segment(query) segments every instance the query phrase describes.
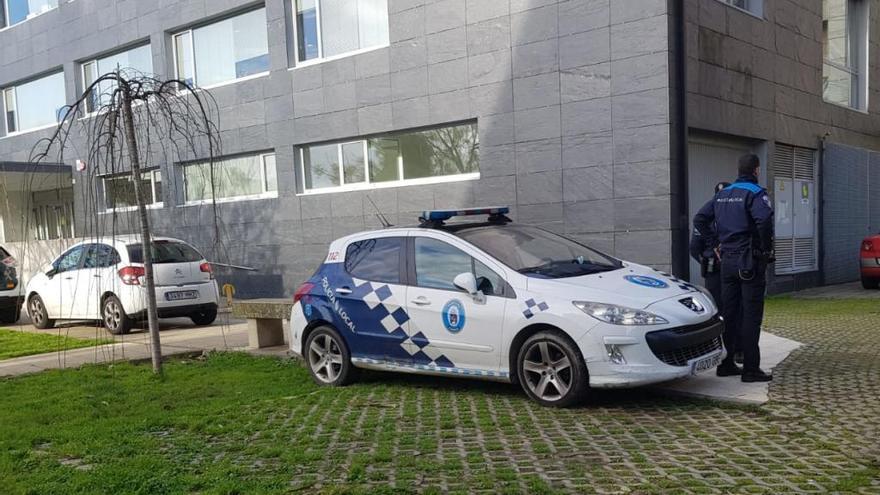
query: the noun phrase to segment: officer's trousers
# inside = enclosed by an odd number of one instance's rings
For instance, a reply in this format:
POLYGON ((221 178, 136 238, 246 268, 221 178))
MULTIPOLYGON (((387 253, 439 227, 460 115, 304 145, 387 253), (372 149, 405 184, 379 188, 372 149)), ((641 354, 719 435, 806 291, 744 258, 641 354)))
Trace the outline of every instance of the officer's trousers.
POLYGON ((741 273, 739 265, 740 253, 725 253, 722 257, 721 283, 722 313, 725 323, 724 343, 728 353, 723 365, 734 365, 734 352, 738 348, 743 352, 743 371, 756 371, 760 369, 760 361, 759 338, 764 309, 764 300, 766 285, 766 262, 755 261, 755 270, 751 273, 741 273))
MULTIPOLYGON (((718 270, 712 273, 707 273, 704 278, 706 289, 710 292, 721 315, 724 315, 723 310, 722 285, 722 276, 719 262, 719 266, 718 270)), ((725 343, 725 346, 730 353, 739 352, 739 340, 737 335, 732 345, 725 343)))

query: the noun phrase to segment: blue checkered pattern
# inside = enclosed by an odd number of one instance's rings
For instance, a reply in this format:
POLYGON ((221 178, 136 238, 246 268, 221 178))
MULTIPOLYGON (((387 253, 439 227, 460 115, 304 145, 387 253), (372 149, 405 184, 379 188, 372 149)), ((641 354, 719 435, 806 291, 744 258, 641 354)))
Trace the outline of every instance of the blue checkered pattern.
POLYGON ((532 318, 536 312, 542 311, 541 312, 545 311, 549 309, 549 305, 545 302, 537 302, 533 299, 530 299, 525 302, 527 308, 522 312, 526 319, 532 318))
POLYGON ((371 312, 371 317, 379 321, 387 332, 400 340, 401 347, 409 353, 416 364, 426 366, 454 367, 454 363, 444 355, 431 347, 429 339, 420 330, 410 338, 403 327, 410 319, 402 304, 397 303, 390 287, 386 284, 375 284, 371 282, 357 279, 353 279, 355 285, 351 297, 361 298, 368 306, 371 312), (397 308, 393 311, 389 310, 389 306, 397 308))

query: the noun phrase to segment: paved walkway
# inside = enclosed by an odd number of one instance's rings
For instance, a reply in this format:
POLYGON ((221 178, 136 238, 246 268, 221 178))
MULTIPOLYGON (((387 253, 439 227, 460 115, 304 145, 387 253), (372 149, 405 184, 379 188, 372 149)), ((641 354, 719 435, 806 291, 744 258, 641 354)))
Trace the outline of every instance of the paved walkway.
POLYGON ((880 290, 868 290, 863 288, 860 282, 851 282, 849 283, 832 285, 808 289, 792 293, 791 296, 798 299, 876 299, 880 300, 880 290))
MULTIPOLYGON (((122 336, 113 336, 100 327, 92 326, 74 325, 61 327, 50 330, 38 330, 26 323, 5 327, 23 331, 45 333, 49 332, 72 337, 114 340, 113 344, 22 357, 0 361, 0 376, 9 376, 37 372, 49 369, 74 368, 85 364, 102 363, 125 360, 138 360, 151 358, 151 347, 147 330, 143 329, 134 329, 130 334, 122 336)), ((247 324, 240 320, 232 320, 221 315, 214 325, 205 327, 194 327, 188 319, 170 319, 161 321, 161 340, 163 356, 167 356, 212 350, 244 350, 248 345, 247 324)))

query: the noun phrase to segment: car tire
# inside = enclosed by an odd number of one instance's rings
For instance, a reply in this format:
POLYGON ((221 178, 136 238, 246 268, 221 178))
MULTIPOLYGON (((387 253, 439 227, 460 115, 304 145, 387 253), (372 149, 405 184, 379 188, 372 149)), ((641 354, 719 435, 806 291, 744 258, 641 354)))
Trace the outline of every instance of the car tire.
POLYGON ((110 295, 102 301, 101 310, 102 322, 105 328, 113 335, 120 335, 129 333, 133 325, 133 320, 128 317, 120 300, 114 295, 110 295))
POLYGON ((864 275, 861 279, 861 283, 863 288, 869 290, 875 290, 880 288, 880 279, 876 278, 864 277, 864 275))
POLYGON ((191 314, 190 318, 196 326, 204 326, 211 325, 216 320, 218 312, 216 308, 212 308, 205 310, 196 312, 191 314))
POLYGON ((20 307, 15 307, 13 308, 8 308, 0 312, 0 323, 7 324, 13 324, 17 322, 20 318, 20 307))
POLYGON ((571 340, 557 332, 549 331, 541 331, 528 338, 519 349, 516 363, 519 382, 529 397, 544 406, 559 407, 569 407, 582 401, 587 396, 589 381, 588 372, 579 351, 571 340))
POLYGON ((303 357, 313 379, 318 385, 327 386, 344 386, 351 382, 356 375, 356 371, 351 362, 349 350, 344 340, 334 328, 327 326, 320 326, 313 330, 307 338, 303 351, 303 357))
POLYGON ((40 296, 35 294, 28 300, 28 312, 34 327, 38 329, 47 329, 55 327, 55 320, 49 318, 44 301, 42 300, 40 296))

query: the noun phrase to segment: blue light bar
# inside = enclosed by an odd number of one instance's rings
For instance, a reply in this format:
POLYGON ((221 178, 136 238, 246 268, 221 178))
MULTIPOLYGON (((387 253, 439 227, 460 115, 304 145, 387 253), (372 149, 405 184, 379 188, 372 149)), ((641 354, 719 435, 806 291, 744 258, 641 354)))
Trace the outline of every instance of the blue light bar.
POLYGON ((423 212, 421 219, 428 221, 444 221, 457 216, 490 215, 506 215, 509 211, 509 207, 483 207, 481 208, 468 208, 457 210, 427 210, 423 212))

